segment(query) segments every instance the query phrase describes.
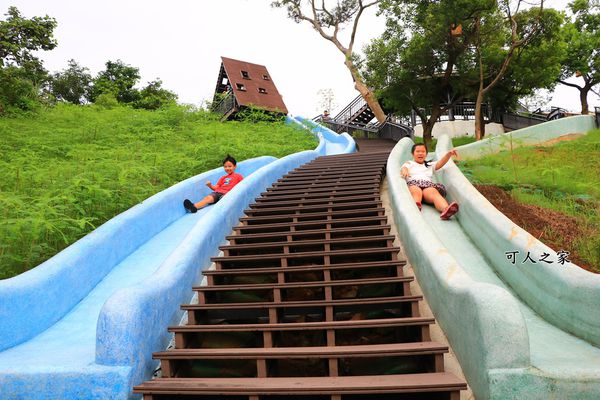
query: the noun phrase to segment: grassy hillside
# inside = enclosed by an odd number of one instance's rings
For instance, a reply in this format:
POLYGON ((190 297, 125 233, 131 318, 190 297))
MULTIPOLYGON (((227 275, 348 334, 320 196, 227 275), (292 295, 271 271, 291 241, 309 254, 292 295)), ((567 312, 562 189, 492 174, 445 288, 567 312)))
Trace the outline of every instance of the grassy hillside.
POLYGON ((219 122, 212 114, 178 107, 153 112, 119 107, 109 110, 93 107, 59 106, 28 117, 0 119, 0 264, 0 280, 34 267, 109 219, 146 198, 186 178, 221 165, 221 161, 228 152, 239 161, 262 155, 282 156, 303 150, 316 148, 317 141, 304 131, 279 123, 219 122))
MULTIPOLYGON (((535 205, 556 211, 568 216, 576 218, 578 227, 583 233, 576 240, 573 248, 568 250, 574 251, 594 269, 600 272, 600 130, 595 130, 575 140, 558 141, 552 145, 548 143, 542 146, 516 148, 513 152, 506 151, 476 160, 460 163, 460 167, 473 183, 496 185, 510 192, 512 197, 522 203, 535 205)), ((547 233, 551 240, 562 238, 552 238, 553 233, 550 225, 547 233)))

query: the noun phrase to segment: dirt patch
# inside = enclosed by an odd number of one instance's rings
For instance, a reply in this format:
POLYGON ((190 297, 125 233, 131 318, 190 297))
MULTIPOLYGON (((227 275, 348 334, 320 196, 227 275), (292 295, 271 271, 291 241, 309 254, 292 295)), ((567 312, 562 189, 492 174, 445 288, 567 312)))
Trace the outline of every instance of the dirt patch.
POLYGON ((530 233, 555 251, 563 250, 571 252, 568 259, 582 268, 592 272, 591 266, 583 261, 574 250, 574 241, 579 238, 591 234, 581 228, 576 218, 553 210, 533 205, 523 204, 515 201, 508 192, 494 185, 475 185, 478 191, 484 195, 493 205, 516 224, 530 233))
POLYGON ((578 133, 570 133, 572 134, 568 134, 546 141, 535 145, 538 146, 551 146, 557 143, 565 141, 569 141, 577 139, 582 136, 584 136, 584 134, 578 133))

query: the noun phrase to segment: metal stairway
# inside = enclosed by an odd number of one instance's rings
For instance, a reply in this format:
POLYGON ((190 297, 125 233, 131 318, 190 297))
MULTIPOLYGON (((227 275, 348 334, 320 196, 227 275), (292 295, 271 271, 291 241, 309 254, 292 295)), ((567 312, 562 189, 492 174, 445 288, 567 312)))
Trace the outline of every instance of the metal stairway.
POLYGON ((367 133, 375 133, 379 139, 390 139, 396 142, 405 137, 413 137, 413 128, 408 124, 397 119, 390 115, 381 123, 373 119, 376 116, 360 94, 333 118, 323 118, 323 116, 319 116, 314 119, 317 122, 324 124, 337 133, 345 132, 349 133, 356 130, 367 133))
POLYGON ((223 255, 213 258, 216 269, 204 271, 208 285, 195 287, 199 302, 181 306, 188 314, 188 324, 169 328, 175 335, 175 348, 153 354, 161 362, 162 376, 135 387, 133 392, 143 394, 144 399, 336 399, 457 399, 467 385, 452 374, 444 372, 443 356, 449 348, 430 340, 429 327, 435 320, 419 316, 418 306, 421 296, 412 295, 409 287, 413 278, 402 275, 403 260, 398 258, 399 248, 395 247, 380 198, 379 187, 384 175, 388 151, 321 157, 289 173, 256 199, 222 248, 223 255))

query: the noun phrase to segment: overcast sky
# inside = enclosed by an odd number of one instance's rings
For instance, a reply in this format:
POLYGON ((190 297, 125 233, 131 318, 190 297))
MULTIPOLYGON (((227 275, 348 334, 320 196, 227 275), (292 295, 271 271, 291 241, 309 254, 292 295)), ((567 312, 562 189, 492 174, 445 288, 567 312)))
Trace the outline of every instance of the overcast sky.
MULTIPOLYGON (((270 0, 123 0, 82 1, 78 0, 3 0, 0 12, 5 13, 10 5, 16 6, 25 17, 49 15, 57 20, 58 26, 54 33, 59 45, 52 51, 39 53, 46 68, 52 72, 64 69, 71 58, 89 69, 93 75, 104 69, 106 61, 120 59, 127 64, 139 68, 143 84, 157 78, 161 78, 164 87, 176 93, 181 102, 199 105, 204 101, 212 99, 222 56, 264 65, 269 71, 290 112, 295 115, 314 116, 321 112, 319 89, 333 89, 336 106, 342 107, 357 95, 350 75, 343 63, 343 56, 331 43, 324 40, 307 24, 296 24, 287 18, 284 10, 270 8, 270 0)), ((385 23, 372 11, 364 15, 358 32, 356 50, 360 48, 383 31, 385 23)), ((577 90, 559 85, 550 104, 576 111, 580 110, 577 90)), ((546 5, 563 9, 568 0, 547 0, 546 5)), ((600 106, 599 97, 591 93, 588 98, 590 105, 600 106)))

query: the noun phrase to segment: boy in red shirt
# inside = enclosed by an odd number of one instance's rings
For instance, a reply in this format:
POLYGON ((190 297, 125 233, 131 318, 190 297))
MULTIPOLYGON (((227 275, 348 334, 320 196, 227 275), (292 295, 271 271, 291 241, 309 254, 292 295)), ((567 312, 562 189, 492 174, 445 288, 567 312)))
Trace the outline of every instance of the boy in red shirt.
POLYGON ((192 213, 196 213, 200 209, 206 206, 217 202, 236 185, 243 180, 243 175, 234 172, 237 164, 235 159, 229 155, 227 156, 223 161, 223 167, 226 173, 226 174, 219 179, 216 185, 212 185, 210 181, 206 181, 206 186, 210 188, 213 192, 205 197, 199 202, 195 204, 188 199, 184 200, 183 204, 186 210, 192 213))

